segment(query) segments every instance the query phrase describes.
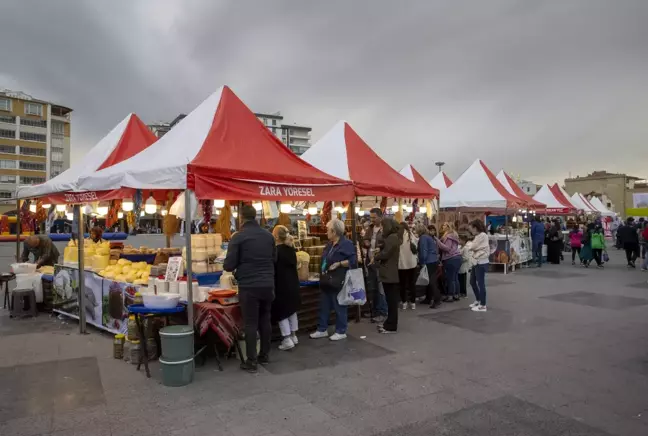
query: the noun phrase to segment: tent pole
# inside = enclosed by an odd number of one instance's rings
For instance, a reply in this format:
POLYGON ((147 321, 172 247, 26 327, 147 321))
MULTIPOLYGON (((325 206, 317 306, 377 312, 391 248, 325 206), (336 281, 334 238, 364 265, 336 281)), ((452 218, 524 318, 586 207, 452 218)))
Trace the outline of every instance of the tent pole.
POLYGON ((193 281, 192 270, 192 255, 191 234, 192 222, 191 199, 192 191, 186 188, 185 193, 185 205, 184 209, 185 215, 185 235, 186 255, 187 291, 187 313, 188 325, 193 328, 194 319, 193 318, 193 292, 192 285, 193 281))
POLYGON ((17 200, 16 203, 16 262, 21 262, 21 257, 20 259, 21 254, 20 251, 20 235, 21 231, 20 214, 20 200, 17 200))
POLYGON ((355 203, 356 205, 355 198, 349 205, 349 209, 351 212, 351 224, 352 228, 351 230, 352 240, 354 244, 354 247, 357 243, 357 237, 356 220, 355 203))
POLYGON ((84 234, 85 230, 81 212, 81 205, 74 205, 73 208, 74 214, 74 218, 77 222, 78 226, 77 244, 78 248, 78 296, 79 318, 79 334, 86 334, 85 296, 85 279, 84 275, 85 271, 84 264, 84 234))

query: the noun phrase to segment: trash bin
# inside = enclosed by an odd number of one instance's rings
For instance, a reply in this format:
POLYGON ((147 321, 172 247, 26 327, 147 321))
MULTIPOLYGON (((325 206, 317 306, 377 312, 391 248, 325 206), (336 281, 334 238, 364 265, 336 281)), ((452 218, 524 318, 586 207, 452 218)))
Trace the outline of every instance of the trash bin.
POLYGON ((165 386, 175 387, 184 386, 192 382, 194 374, 194 347, 193 336, 194 332, 192 327, 183 325, 163 327, 159 332, 161 341, 161 356, 159 360, 162 370, 162 381, 165 386))

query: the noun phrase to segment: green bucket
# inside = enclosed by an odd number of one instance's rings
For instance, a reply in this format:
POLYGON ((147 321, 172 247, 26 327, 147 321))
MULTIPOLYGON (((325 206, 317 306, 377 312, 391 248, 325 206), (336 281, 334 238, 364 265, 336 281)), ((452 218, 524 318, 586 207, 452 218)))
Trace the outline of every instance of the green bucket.
POLYGON ((162 370, 162 382, 164 386, 171 387, 179 387, 188 385, 193 381, 194 371, 194 361, 192 356, 191 358, 180 361, 167 361, 159 358, 159 362, 162 370))
POLYGON ((194 351, 194 347, 193 336, 194 332, 192 327, 184 325, 176 325, 162 328, 159 333, 161 341, 161 360, 169 362, 177 362, 189 359, 193 359, 194 351))

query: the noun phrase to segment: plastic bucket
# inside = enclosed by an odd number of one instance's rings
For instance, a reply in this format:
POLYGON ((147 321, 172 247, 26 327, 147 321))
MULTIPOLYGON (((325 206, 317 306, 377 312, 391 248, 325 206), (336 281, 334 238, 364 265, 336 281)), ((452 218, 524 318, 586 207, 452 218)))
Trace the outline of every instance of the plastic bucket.
POLYGON ((162 371, 162 382, 164 386, 171 387, 179 387, 188 385, 193 381, 194 373, 194 359, 192 358, 179 361, 168 361, 163 359, 159 359, 162 371))
POLYGON ((194 332, 192 327, 184 325, 176 325, 162 328, 159 333, 161 341, 161 356, 160 361, 175 362, 183 361, 189 359, 193 359, 194 351, 194 340, 193 336, 194 332))

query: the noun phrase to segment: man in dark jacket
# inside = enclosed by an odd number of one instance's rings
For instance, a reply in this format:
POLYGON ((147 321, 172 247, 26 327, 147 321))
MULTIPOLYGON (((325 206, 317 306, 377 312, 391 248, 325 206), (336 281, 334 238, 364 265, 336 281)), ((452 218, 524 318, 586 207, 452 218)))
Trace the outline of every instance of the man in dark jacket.
POLYGON ((374 208, 370 210, 370 216, 371 224, 364 236, 364 247, 367 254, 366 258, 367 262, 367 285, 368 289, 371 293, 371 298, 373 306, 373 313, 374 317, 371 321, 382 325, 386 319, 388 310, 384 288, 378 277, 377 265, 372 263, 376 249, 383 245, 382 228, 383 214, 381 208, 374 208))
POLYGON ((244 221, 240 231, 233 236, 229 244, 226 258, 224 262, 224 271, 234 272, 239 288, 239 300, 244 320, 247 358, 246 362, 241 364, 241 368, 249 372, 257 372, 257 362, 263 365, 269 363, 269 357, 271 334, 271 307, 274 295, 276 247, 273 235, 260 227, 256 220, 256 210, 250 205, 242 206, 241 215, 244 221), (257 329, 260 336, 260 351, 257 357, 257 329))
POLYGON ((24 263, 29 261, 30 255, 33 255, 34 261, 38 268, 45 266, 53 266, 58 263, 60 254, 57 248, 48 235, 34 235, 29 237, 25 240, 22 254, 20 260, 24 263))
POLYGON ((628 265, 629 268, 635 268, 635 262, 639 255, 639 239, 637 227, 635 225, 634 218, 631 217, 627 219, 626 224, 618 229, 619 237, 625 251, 628 265))
POLYGON ((542 266, 542 248, 544 243, 545 237, 545 228, 539 216, 537 214, 534 221, 531 226, 532 251, 533 257, 536 260, 538 268, 542 266))
POLYGON ((398 267, 401 243, 398 238, 398 233, 399 225, 394 219, 383 219, 382 228, 383 242, 383 246, 379 253, 374 256, 374 261, 379 262, 379 276, 380 280, 383 285, 386 297, 388 309, 387 318, 382 327, 379 326, 379 333, 396 333, 398 325, 398 305, 400 301, 399 278, 399 274, 398 267))

